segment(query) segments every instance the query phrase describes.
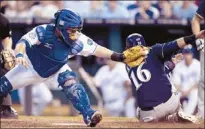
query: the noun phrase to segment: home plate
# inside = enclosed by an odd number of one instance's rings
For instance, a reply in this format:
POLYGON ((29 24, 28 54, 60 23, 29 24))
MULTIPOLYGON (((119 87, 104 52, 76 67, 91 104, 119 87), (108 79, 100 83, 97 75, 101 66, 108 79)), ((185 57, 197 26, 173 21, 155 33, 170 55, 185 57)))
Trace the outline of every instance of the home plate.
POLYGON ((52 125, 56 125, 65 126, 85 126, 85 124, 81 123, 52 123, 52 125))

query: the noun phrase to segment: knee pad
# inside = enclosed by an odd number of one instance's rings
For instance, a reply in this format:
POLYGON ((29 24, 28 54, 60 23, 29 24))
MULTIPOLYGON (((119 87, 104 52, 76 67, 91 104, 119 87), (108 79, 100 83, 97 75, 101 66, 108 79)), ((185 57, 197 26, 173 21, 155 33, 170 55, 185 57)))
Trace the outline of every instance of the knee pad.
POLYGON ((0 79, 0 97, 4 97, 7 96, 7 95, 13 88, 11 84, 8 79, 4 76, 3 75, 0 79))
POLYGON ((74 72, 67 70, 63 72, 58 75, 58 80, 59 86, 63 87, 62 88, 66 86, 71 86, 77 83, 76 78, 76 74, 74 72))

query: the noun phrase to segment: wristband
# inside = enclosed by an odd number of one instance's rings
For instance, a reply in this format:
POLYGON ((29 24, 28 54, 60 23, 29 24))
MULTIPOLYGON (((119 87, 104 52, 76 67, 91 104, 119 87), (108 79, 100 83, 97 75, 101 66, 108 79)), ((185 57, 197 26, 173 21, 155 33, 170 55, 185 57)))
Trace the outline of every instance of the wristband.
POLYGON ((192 35, 184 37, 184 42, 187 44, 194 44, 196 39, 196 36, 195 35, 192 35))
POLYGON ((16 58, 20 57, 24 57, 25 56, 21 53, 19 53, 15 56, 16 58))
POLYGON ((123 61, 125 58, 123 54, 121 53, 113 52, 113 54, 111 56, 111 60, 115 61, 119 61, 123 62, 123 61))

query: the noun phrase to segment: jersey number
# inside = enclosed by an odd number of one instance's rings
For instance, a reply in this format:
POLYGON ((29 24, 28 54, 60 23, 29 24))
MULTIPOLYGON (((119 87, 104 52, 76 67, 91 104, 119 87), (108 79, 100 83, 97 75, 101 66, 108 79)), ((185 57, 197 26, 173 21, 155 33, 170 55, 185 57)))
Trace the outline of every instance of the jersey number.
POLYGON ((147 82, 151 79, 151 75, 150 71, 146 69, 142 69, 142 67, 144 64, 143 62, 142 65, 141 63, 137 69, 137 71, 131 71, 131 77, 136 88, 136 90, 138 90, 142 84, 142 82, 147 82), (137 79, 138 77, 138 81, 137 79), (137 73, 134 73, 135 72, 137 73))

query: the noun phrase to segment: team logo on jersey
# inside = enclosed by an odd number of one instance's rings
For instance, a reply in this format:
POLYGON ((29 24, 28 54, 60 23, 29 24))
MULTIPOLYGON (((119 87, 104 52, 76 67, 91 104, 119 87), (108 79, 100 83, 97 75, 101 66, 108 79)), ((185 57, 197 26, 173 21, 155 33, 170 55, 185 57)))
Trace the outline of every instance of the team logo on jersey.
POLYGON ((54 44, 45 43, 45 45, 44 46, 50 49, 52 49, 53 45, 54 44))
POLYGON ((89 45, 93 45, 93 40, 89 39, 88 38, 87 44, 89 45))

